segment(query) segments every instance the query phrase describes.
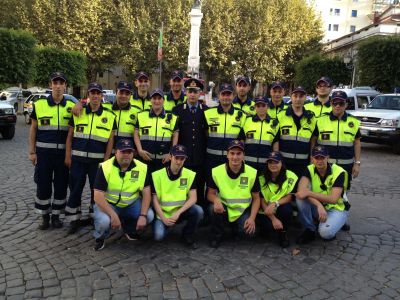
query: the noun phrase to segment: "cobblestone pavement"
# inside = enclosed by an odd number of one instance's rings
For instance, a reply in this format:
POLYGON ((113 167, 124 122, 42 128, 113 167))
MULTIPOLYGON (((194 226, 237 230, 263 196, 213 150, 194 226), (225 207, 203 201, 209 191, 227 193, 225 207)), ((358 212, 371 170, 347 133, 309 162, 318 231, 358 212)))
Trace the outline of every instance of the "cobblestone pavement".
POLYGON ((130 298, 157 299, 167 298, 252 299, 280 299, 293 298, 324 299, 367 298, 386 299, 400 297, 400 221, 397 203, 400 199, 399 171, 400 167, 400 156, 392 155, 388 147, 376 145, 363 145, 361 178, 355 181, 349 197, 352 201, 350 232, 340 232, 336 240, 329 242, 317 241, 306 247, 299 247, 300 253, 293 256, 294 243, 288 250, 282 250, 272 241, 259 238, 254 241, 236 243, 229 240, 217 250, 207 247, 207 230, 200 231, 200 249, 190 251, 178 242, 178 233, 172 233, 166 242, 158 244, 148 239, 131 242, 114 235, 101 252, 95 252, 92 248, 94 242, 89 228, 84 228, 74 236, 66 236, 66 229, 42 231, 36 230, 38 217, 33 210, 33 168, 27 158, 27 143, 28 129, 20 115, 16 136, 12 141, 0 140, 0 299, 47 298, 55 299, 64 298, 126 299, 130 298))

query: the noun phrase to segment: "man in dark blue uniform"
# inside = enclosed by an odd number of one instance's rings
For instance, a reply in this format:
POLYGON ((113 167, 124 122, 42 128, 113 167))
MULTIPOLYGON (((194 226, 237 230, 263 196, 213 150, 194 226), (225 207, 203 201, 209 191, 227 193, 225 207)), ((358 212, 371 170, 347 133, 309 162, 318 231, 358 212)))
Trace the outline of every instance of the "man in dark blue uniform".
POLYGON ((203 84, 199 80, 192 78, 188 80, 184 83, 187 93, 187 103, 180 104, 173 109, 173 113, 178 116, 178 121, 179 137, 178 144, 184 145, 186 148, 188 157, 185 162, 185 167, 197 173, 196 174, 197 197, 198 203, 206 213, 208 204, 205 200, 204 194, 205 178, 205 159, 207 135, 206 130, 206 122, 204 112, 207 108, 206 105, 199 103, 199 99, 200 93, 204 88, 203 84))

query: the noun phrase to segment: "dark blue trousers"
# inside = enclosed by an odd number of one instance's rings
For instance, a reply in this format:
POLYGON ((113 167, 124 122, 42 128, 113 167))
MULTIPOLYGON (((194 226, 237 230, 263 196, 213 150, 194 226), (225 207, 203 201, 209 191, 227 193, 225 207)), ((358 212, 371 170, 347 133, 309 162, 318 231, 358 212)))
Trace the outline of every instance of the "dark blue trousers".
POLYGON ((81 219, 81 201, 82 193, 86 182, 86 178, 88 175, 91 192, 91 199, 89 211, 91 214, 93 211, 94 195, 93 188, 98 168, 99 162, 85 162, 77 161, 73 159, 70 170, 70 184, 69 182, 70 189, 70 193, 68 201, 66 206, 65 213, 66 216, 69 221, 75 221, 81 219))
POLYGON ((69 171, 64 162, 64 155, 48 154, 41 154, 37 153, 37 163, 35 167, 34 180, 37 185, 37 189, 35 201, 35 208, 40 214, 44 215, 48 214, 59 215, 64 212, 68 185, 68 175, 69 171), (52 192, 54 187, 54 193, 52 192), (53 200, 52 198, 53 193, 53 200))

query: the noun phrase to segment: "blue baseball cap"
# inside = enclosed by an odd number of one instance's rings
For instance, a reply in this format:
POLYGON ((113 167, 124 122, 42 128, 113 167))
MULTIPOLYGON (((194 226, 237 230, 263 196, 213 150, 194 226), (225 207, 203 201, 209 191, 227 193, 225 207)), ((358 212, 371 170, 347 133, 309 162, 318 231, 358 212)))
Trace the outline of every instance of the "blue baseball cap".
POLYGON ((50 77, 51 81, 58 80, 56 79, 60 79, 66 82, 67 80, 67 79, 64 73, 60 72, 53 72, 50 77))
POLYGON ((148 73, 143 71, 141 71, 137 73, 135 77, 136 80, 140 79, 142 77, 146 77, 144 78, 148 79, 150 78, 148 73))
POLYGON ((150 98, 151 98, 156 95, 158 95, 162 97, 162 98, 164 97, 164 93, 163 93, 162 89, 158 88, 154 90, 150 93, 150 98))
POLYGON ((286 85, 283 81, 276 81, 271 84, 271 89, 278 88, 276 87, 280 88, 285 89, 286 85))
POLYGON ((102 85, 96 82, 93 82, 89 84, 88 87, 88 92, 95 90, 100 91, 101 93, 103 92, 103 88, 102 85))
POLYGON ((227 149, 228 151, 234 148, 238 148, 242 150, 243 152, 244 150, 244 143, 242 141, 238 140, 232 140, 229 144, 227 149))
POLYGON ((128 139, 120 139, 116 144, 116 149, 119 150, 123 151, 126 150, 133 150, 135 149, 133 144, 132 140, 128 139))
POLYGON ((236 85, 240 83, 242 81, 246 83, 248 85, 250 85, 250 81, 249 77, 245 76, 239 76, 236 80, 236 85))
POLYGON ((118 83, 117 90, 125 90, 131 92, 132 92, 133 86, 132 88, 132 84, 126 81, 121 81, 118 83))
POLYGON ((270 152, 266 159, 266 162, 270 161, 268 160, 272 160, 278 162, 284 161, 283 160, 283 158, 280 152, 274 151, 272 152, 270 152))
POLYGON ((222 93, 227 91, 233 93, 234 91, 234 89, 232 85, 228 83, 222 83, 219 88, 219 93, 222 93))
POLYGON ((305 89, 301 86, 298 86, 294 88, 291 93, 292 94, 298 92, 296 93, 301 93, 306 94, 306 93, 305 89))
POLYGON ((170 153, 172 156, 181 157, 187 157, 186 147, 182 145, 177 144, 172 147, 170 153))
POLYGON ((183 77, 183 72, 179 70, 175 70, 171 72, 170 79, 175 80, 173 79, 178 78, 182 80, 184 76, 183 77))
POLYGON ((331 78, 327 77, 328 76, 324 76, 319 79, 318 80, 316 84, 317 85, 321 82, 323 82, 327 84, 328 86, 332 86, 333 82, 332 82, 331 78))
POLYGON ((259 95, 255 97, 254 100, 255 104, 260 103, 264 103, 268 105, 269 103, 268 99, 265 97, 261 95, 259 95))
POLYGON ((332 93, 331 100, 333 102, 337 102, 342 101, 346 102, 347 100, 347 96, 346 92, 342 91, 336 91, 332 93))
POLYGON ((325 157, 329 156, 328 150, 325 146, 321 145, 316 145, 312 150, 312 157, 316 157, 320 156, 325 157))

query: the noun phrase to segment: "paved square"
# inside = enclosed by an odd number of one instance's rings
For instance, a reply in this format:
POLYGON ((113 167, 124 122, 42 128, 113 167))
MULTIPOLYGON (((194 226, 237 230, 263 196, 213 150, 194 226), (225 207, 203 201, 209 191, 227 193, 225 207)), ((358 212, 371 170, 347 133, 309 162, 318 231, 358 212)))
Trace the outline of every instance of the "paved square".
POLYGON ((27 158, 28 127, 19 115, 16 136, 12 141, 0 140, 0 299, 46 298, 61 299, 127 299, 132 298, 155 299, 195 299, 199 298, 220 299, 288 299, 295 298, 318 299, 343 299, 347 298, 366 299, 400 299, 400 226, 399 210, 400 192, 400 156, 393 155, 388 147, 376 145, 363 144, 361 175, 354 183, 349 196, 352 206, 350 217, 351 232, 340 232, 336 240, 329 242, 318 240, 309 246, 299 247, 298 255, 293 255, 294 237, 290 248, 283 250, 273 241, 260 238, 250 242, 227 241, 217 250, 208 247, 207 242, 208 229, 199 230, 200 249, 190 251, 178 242, 178 235, 172 233, 164 243, 155 243, 149 239, 131 242, 115 234, 100 253, 92 249, 94 242, 89 228, 84 228, 75 235, 66 237, 66 228, 59 230, 37 231, 38 215, 33 211, 35 186, 33 182, 33 167, 27 158))

